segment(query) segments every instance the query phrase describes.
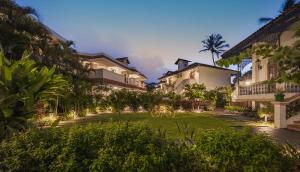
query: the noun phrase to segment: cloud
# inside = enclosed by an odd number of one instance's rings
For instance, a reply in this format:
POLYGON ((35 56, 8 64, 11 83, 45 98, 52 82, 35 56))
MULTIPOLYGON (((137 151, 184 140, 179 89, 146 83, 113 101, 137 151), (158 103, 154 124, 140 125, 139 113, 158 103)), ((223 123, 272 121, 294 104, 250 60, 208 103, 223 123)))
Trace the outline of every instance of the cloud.
POLYGON ((134 66, 140 71, 145 74, 148 78, 147 82, 157 82, 158 77, 163 76, 161 75, 167 71, 167 70, 164 66, 164 64, 162 58, 157 56, 152 56, 143 55, 139 56, 133 56, 131 59, 132 66, 134 66))
POLYGON ((79 52, 92 53, 96 53, 103 52, 109 55, 114 58, 125 57, 129 57, 130 62, 131 62, 130 66, 134 67, 141 72, 147 76, 148 78, 147 82, 153 82, 158 80, 156 79, 168 70, 164 67, 164 63, 161 57, 149 54, 149 53, 138 51, 134 51, 134 49, 128 41, 120 36, 107 36, 91 35, 84 33, 86 34, 78 34, 73 40, 81 40, 76 43, 76 47, 79 52))
POLYGON ((98 53, 102 52, 110 55, 111 56, 116 58, 120 57, 129 56, 127 55, 131 53, 131 50, 129 42, 125 39, 119 36, 111 36, 113 35, 108 36, 96 35, 82 34, 78 34, 74 40, 81 40, 77 42, 75 42, 77 50, 81 52, 94 53, 98 53))

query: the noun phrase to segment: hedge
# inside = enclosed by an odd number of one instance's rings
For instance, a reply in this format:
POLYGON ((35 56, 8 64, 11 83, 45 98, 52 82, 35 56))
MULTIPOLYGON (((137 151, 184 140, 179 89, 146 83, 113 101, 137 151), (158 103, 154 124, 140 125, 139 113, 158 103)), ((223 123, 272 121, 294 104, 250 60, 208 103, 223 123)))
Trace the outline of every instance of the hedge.
POLYGON ((198 133, 194 141, 187 143, 184 139, 172 140, 168 140, 163 134, 152 130, 146 126, 135 124, 106 125, 96 124, 67 128, 31 129, 24 133, 1 142, 0 153, 0 171, 290 171, 295 170, 296 158, 290 155, 284 147, 261 135, 254 135, 247 131, 219 130, 205 131, 198 133))

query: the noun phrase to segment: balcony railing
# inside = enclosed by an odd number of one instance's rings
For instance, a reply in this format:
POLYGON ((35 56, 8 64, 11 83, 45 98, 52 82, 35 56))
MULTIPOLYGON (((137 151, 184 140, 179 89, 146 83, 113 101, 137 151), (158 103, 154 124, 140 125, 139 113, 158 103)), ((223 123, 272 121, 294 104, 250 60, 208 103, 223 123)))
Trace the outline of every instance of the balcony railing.
POLYGON ((284 83, 284 91, 290 93, 296 93, 300 92, 300 85, 295 84, 291 83, 284 83))
POLYGON ((247 86, 240 86, 239 89, 239 95, 250 95, 267 94, 274 93, 276 92, 276 88, 280 88, 283 89, 283 92, 288 93, 295 93, 300 92, 300 85, 289 83, 278 84, 274 83, 267 83, 263 82, 265 83, 255 83, 251 85, 247 86))
POLYGON ((106 82, 110 83, 114 85, 118 85, 126 87, 129 86, 129 87, 132 86, 142 88, 144 88, 144 86, 139 82, 135 79, 133 78, 129 78, 126 80, 125 81, 125 76, 105 69, 95 69, 89 74, 89 78, 96 82, 102 82, 106 83, 106 82))
POLYGON ((257 84, 253 84, 248 86, 239 87, 239 95, 251 95, 262 94, 275 93, 276 88, 276 84, 264 83, 255 83, 257 84))

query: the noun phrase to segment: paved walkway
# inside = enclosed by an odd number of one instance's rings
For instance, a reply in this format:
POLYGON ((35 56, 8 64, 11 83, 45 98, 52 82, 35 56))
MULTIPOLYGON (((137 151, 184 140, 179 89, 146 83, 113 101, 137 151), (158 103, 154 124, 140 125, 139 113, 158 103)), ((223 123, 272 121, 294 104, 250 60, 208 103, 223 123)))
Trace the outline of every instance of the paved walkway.
POLYGON ((265 134, 282 143, 286 143, 287 142, 292 145, 296 147, 298 149, 300 149, 300 132, 290 130, 286 129, 278 129, 268 126, 257 126, 253 124, 255 124, 255 120, 252 118, 247 117, 235 114, 230 114, 225 112, 220 111, 216 112, 216 115, 221 118, 231 119, 243 122, 247 123, 245 124, 253 127, 254 132, 261 133, 265 134))

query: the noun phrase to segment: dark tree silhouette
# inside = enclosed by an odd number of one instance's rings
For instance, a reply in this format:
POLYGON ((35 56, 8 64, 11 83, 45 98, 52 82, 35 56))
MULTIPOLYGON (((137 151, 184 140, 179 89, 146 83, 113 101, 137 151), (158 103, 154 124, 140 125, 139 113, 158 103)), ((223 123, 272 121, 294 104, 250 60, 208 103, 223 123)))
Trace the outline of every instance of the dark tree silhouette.
POLYGON ((199 53, 209 51, 211 52, 213 63, 215 67, 215 58, 214 60, 215 54, 219 59, 220 54, 224 52, 225 51, 224 48, 228 48, 229 46, 220 34, 211 34, 208 38, 202 41, 203 47, 203 49, 199 51, 199 53))
MULTIPOLYGON (((297 0, 285 0, 283 4, 282 5, 281 9, 279 11, 280 15, 281 14, 285 12, 295 5, 297 2, 297 0)), ((272 19, 273 21, 273 18, 267 17, 263 17, 261 18, 257 21, 261 24, 264 24, 270 22, 272 19)))

